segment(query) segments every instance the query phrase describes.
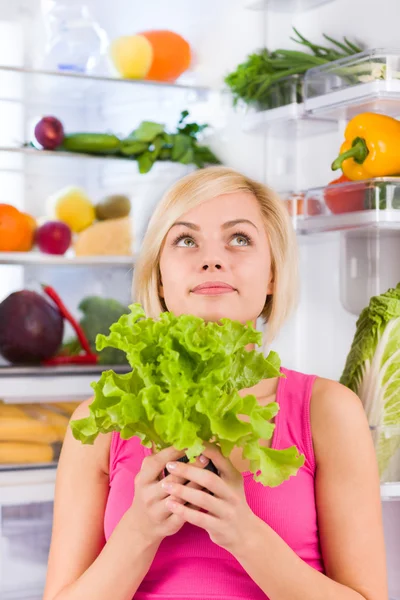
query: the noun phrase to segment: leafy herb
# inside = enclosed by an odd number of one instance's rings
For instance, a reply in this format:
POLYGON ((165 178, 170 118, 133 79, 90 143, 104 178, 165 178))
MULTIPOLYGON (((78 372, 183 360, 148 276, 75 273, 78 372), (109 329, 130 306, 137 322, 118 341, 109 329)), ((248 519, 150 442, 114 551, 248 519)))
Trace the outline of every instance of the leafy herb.
POLYGON ((157 160, 178 162, 182 164, 194 164, 200 168, 210 164, 220 164, 219 160, 209 148, 198 144, 198 136, 209 126, 205 124, 190 123, 186 122, 189 112, 183 110, 175 133, 169 133, 165 131, 164 125, 153 122, 144 122, 126 138, 121 141, 121 153, 125 156, 130 156, 138 161, 140 173, 146 173, 150 171, 153 165, 157 160))
POLYGON ((227 75, 225 82, 230 88, 233 95, 233 101, 235 106, 240 100, 259 109, 267 109, 291 102, 292 91, 287 78, 297 75, 301 77, 300 81, 296 84, 298 99, 302 100, 302 77, 307 70, 362 51, 362 49, 344 38, 344 44, 325 35, 323 36, 337 48, 330 48, 312 43, 299 33, 297 29, 293 28, 297 37, 292 40, 306 47, 311 52, 306 52, 282 49, 271 51, 265 48, 256 53, 251 54, 244 63, 239 64, 235 71, 227 75), (281 92, 282 97, 279 104, 274 96, 280 85, 284 86, 281 92))
POLYGON ((177 317, 167 312, 161 314, 159 320, 147 319, 141 305, 130 305, 131 313, 123 316, 111 327, 109 336, 99 335, 95 343, 99 352, 108 346, 125 352, 132 371, 121 376, 110 370, 103 373, 99 381, 92 384, 96 396, 90 407, 90 417, 71 422, 73 435, 83 443, 92 444, 100 432, 119 431, 123 440, 137 435, 148 448, 155 444, 157 450, 173 445, 178 450, 186 449, 186 455, 191 461, 204 450, 203 442, 212 441, 218 444, 225 456, 229 456, 235 446, 242 448, 243 456, 250 460, 250 467, 255 479, 265 485, 276 486, 295 474, 304 463, 304 458, 295 447, 279 450, 260 446, 259 439, 271 439, 275 425, 269 421, 277 414, 279 407, 275 402, 261 407, 253 395, 241 397, 237 391, 253 386, 262 379, 281 376, 279 356, 272 351, 266 358, 261 352, 245 350, 247 345, 261 343, 261 333, 256 331, 250 323, 246 325, 223 318, 220 324, 212 322, 206 323, 200 318, 188 315, 177 317), (240 415, 248 415, 249 422, 242 421, 240 415))

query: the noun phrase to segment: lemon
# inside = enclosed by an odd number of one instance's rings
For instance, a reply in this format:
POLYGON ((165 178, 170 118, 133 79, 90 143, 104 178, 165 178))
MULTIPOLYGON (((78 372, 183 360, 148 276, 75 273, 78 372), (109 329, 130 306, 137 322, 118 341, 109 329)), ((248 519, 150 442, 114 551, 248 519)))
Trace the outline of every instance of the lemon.
POLYGON ((69 186, 61 190, 49 198, 49 209, 53 217, 67 224, 73 232, 78 233, 89 227, 95 220, 95 209, 90 199, 83 189, 73 186, 69 186))
POLYGON ((122 77, 127 79, 134 78, 144 78, 150 70, 153 60, 153 49, 151 44, 143 35, 133 35, 131 36, 122 36, 113 41, 110 46, 110 55, 115 67, 122 77))

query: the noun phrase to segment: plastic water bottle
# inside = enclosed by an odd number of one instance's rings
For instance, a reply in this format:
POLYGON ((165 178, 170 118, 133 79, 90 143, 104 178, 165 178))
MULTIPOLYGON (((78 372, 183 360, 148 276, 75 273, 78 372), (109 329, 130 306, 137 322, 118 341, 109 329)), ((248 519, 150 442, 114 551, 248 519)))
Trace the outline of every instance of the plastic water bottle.
POLYGON ((48 39, 43 62, 43 68, 47 70, 79 74, 100 74, 104 66, 104 58, 108 45, 108 36, 92 17, 87 3, 83 3, 77 0, 49 0, 48 7, 43 12, 48 39))

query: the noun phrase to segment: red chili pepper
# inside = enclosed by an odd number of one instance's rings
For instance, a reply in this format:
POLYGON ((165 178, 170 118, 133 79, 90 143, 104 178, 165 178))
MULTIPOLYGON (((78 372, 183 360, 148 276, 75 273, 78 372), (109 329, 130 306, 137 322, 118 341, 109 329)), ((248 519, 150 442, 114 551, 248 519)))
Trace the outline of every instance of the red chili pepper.
POLYGON ((42 362, 42 365, 47 366, 67 365, 72 364, 85 364, 90 365, 97 364, 98 360, 98 354, 85 354, 83 355, 68 356, 62 355, 53 357, 42 362))
POLYGON ((58 308, 62 316, 71 324, 74 329, 76 333, 80 343, 84 351, 89 355, 93 355, 93 353, 87 338, 83 330, 78 322, 74 318, 68 310, 55 290, 51 287, 47 285, 42 284, 42 287, 45 293, 54 301, 58 308))

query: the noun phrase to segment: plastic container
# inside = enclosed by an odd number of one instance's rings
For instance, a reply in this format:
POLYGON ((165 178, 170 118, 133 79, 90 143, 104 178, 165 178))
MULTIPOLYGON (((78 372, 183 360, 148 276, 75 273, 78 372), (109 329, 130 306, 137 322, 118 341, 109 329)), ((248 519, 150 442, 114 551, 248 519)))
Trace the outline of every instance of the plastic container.
POLYGON ((389 289, 395 287, 400 280, 400 262, 392 258, 400 255, 400 238, 399 231, 386 228, 371 227, 364 229, 359 228, 342 232, 340 242, 340 300, 343 307, 349 312, 358 317, 360 313, 369 303, 370 298, 384 293, 389 289))
POLYGON ((304 218, 302 222, 302 233, 306 234, 330 231, 337 231, 376 225, 393 229, 400 229, 400 178, 377 178, 364 181, 349 182, 311 189, 306 192, 306 199, 303 214, 304 218), (318 202, 319 212, 315 211, 316 202, 318 202))
POLYGON ((373 49, 311 69, 306 73, 304 81, 305 107, 307 113, 314 116, 335 119, 349 119, 361 112, 369 111, 382 113, 396 117, 400 115, 400 49, 373 49))
POLYGON ((43 12, 48 38, 43 65, 46 70, 68 72, 78 74, 94 74, 102 66, 104 55, 108 45, 108 38, 105 32, 96 22, 91 15, 87 3, 83 3, 77 0, 52 0, 48 3, 49 8, 43 12))
POLYGON ((392 483, 400 481, 400 426, 370 426, 371 431, 377 456, 381 483, 392 483))
POLYGON ((306 136, 328 132, 335 128, 336 124, 330 120, 320 120, 311 118, 306 114, 304 104, 304 76, 294 75, 282 79, 271 86, 266 93, 264 102, 247 111, 243 119, 243 132, 255 134, 263 134, 268 133, 275 136, 291 138, 295 136, 306 136))

